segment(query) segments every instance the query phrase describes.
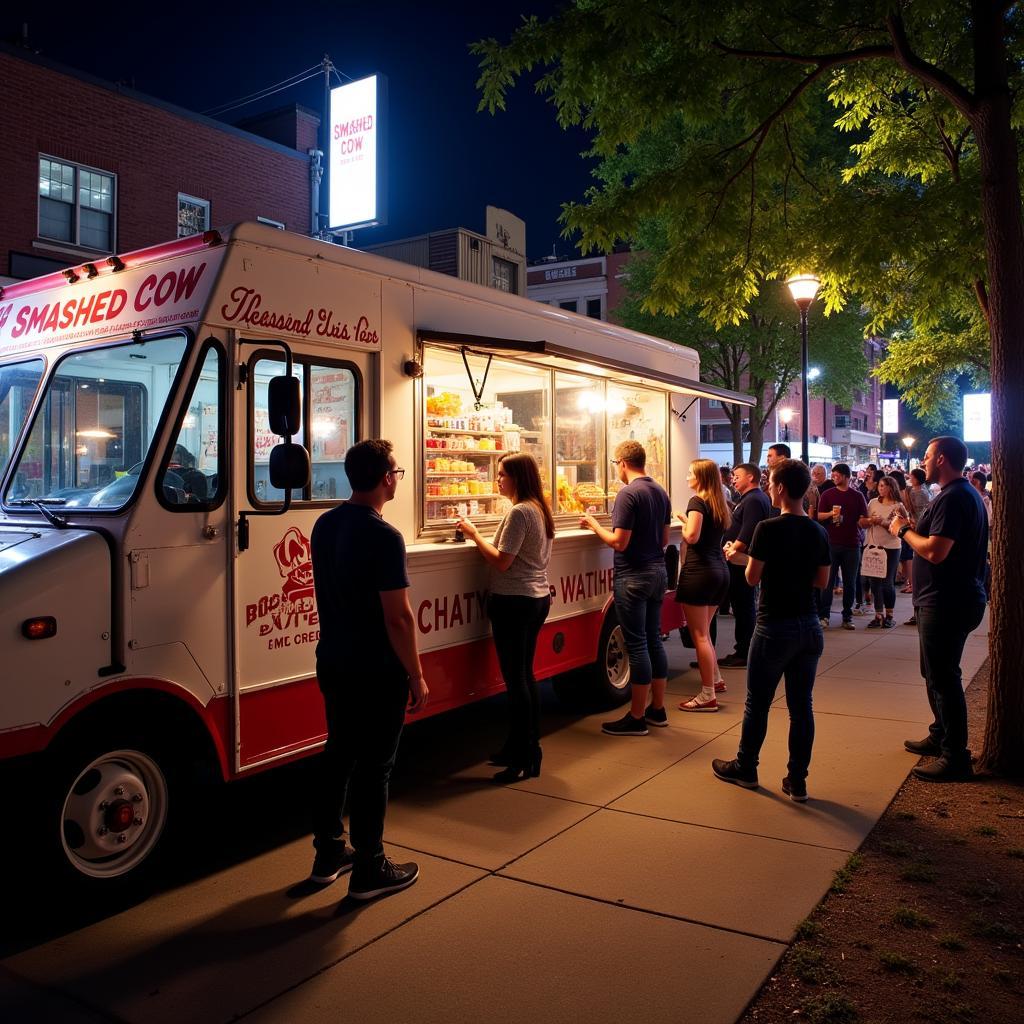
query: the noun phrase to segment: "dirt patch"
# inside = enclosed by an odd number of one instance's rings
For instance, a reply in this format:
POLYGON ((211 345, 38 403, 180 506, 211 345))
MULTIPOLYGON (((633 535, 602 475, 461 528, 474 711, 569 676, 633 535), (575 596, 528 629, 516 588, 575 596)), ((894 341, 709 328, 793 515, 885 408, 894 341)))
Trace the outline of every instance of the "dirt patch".
MULTIPOLYGON (((916 1024, 1022 1024, 1024 1014, 1024 786, 988 776, 958 785, 928 784, 910 776, 859 851, 837 875, 831 893, 799 929, 797 939, 741 1020, 741 1024, 806 1021, 812 1024, 916 1024)), ((988 667, 987 661, 967 689, 971 736, 976 744, 983 735, 987 701, 988 667)))

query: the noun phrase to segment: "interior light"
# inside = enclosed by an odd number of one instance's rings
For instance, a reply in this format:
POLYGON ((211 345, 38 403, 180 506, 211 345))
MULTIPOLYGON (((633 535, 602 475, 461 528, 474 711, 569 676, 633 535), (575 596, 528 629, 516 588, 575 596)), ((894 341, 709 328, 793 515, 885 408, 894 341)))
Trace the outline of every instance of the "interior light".
POLYGON ((627 404, 624 399, 618 397, 608 399, 606 406, 607 412, 616 415, 624 413, 627 408, 627 404))
POLYGON ((98 429, 76 431, 76 436, 85 438, 96 439, 112 439, 117 438, 115 434, 105 430, 98 429))

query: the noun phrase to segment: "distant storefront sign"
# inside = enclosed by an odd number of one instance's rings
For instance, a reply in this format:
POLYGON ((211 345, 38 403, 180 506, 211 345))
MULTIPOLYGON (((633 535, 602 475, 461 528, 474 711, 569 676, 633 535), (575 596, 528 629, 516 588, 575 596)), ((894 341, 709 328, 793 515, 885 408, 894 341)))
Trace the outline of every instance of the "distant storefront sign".
POLYGON ((991 442, 991 393, 978 393, 963 395, 963 438, 965 442, 973 442, 982 443, 991 442))
POLYGON ((899 404, 898 399, 883 399, 883 421, 882 432, 886 434, 894 434, 899 432, 899 404))

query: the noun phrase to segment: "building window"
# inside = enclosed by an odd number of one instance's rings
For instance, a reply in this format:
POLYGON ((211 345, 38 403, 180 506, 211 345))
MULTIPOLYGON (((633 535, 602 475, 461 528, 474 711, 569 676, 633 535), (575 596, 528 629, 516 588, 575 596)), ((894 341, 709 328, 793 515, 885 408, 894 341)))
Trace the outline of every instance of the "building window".
POLYGON ((517 267, 513 262, 496 257, 492 257, 492 287, 513 294, 518 294, 517 267))
POLYGON ((568 301, 562 301, 558 303, 560 309, 573 312, 577 312, 577 304, 576 300, 572 300, 568 301))
POLYGON ((709 409, 718 409, 722 408, 722 401, 714 399, 708 399, 708 405, 709 409))
POLYGON ((108 252, 114 249, 114 175, 45 157, 39 157, 39 233, 41 237, 108 252))
POLYGON ((269 218, 258 216, 257 221, 258 223, 273 227, 281 230, 285 230, 285 223, 269 218))
POLYGON ((588 298, 586 301, 586 314, 588 317, 600 320, 602 312, 601 307, 601 299, 599 298, 588 298))
POLYGON ((837 428, 845 428, 849 426, 849 416, 845 414, 836 414, 834 420, 834 426, 837 428))
POLYGON ((178 193, 177 234, 179 238, 201 233, 209 229, 210 225, 210 201, 178 193))

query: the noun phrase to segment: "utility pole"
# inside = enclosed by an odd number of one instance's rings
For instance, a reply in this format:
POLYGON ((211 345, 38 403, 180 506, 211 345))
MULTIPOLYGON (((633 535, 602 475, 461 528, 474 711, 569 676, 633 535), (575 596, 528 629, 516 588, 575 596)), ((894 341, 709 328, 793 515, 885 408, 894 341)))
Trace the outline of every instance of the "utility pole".
POLYGON ((325 53, 322 59, 322 64, 324 83, 322 125, 322 194, 323 200, 320 205, 325 223, 318 227, 317 236, 329 241, 332 240, 328 231, 330 214, 330 134, 331 128, 330 77, 333 66, 329 55, 325 53))

